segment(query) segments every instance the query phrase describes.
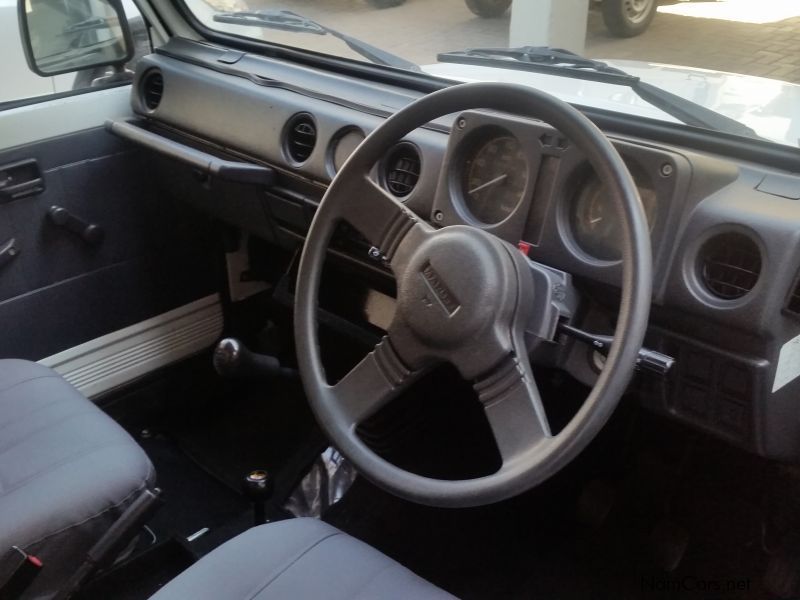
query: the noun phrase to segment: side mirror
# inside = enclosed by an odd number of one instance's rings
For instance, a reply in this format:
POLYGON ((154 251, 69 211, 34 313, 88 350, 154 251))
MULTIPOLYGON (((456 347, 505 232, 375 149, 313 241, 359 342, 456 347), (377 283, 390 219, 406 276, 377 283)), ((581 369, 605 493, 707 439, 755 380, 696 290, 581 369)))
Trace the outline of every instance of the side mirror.
POLYGON ((19 0, 18 6, 20 33, 28 65, 32 71, 41 76, 46 77, 102 66, 121 66, 133 57, 134 46, 121 0, 19 0))

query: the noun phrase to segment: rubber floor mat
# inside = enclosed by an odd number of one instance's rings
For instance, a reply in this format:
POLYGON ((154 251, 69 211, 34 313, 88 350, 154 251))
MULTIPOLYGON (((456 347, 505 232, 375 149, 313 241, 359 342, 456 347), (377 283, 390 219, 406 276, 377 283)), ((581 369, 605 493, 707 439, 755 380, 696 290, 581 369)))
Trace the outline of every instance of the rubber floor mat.
POLYGON ((272 474, 276 486, 272 502, 276 506, 282 505, 327 443, 317 426, 305 400, 299 383, 280 380, 272 382, 234 382, 226 385, 212 398, 193 410, 170 416, 166 421, 165 430, 196 463, 230 488, 238 493, 245 475, 254 469, 265 469, 272 474))

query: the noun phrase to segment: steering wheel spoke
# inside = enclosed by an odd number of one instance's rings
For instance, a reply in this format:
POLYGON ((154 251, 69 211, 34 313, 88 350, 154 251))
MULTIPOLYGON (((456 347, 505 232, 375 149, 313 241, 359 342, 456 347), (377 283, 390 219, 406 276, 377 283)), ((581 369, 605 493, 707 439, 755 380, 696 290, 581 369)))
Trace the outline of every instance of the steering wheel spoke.
POLYGON ((545 412, 538 389, 529 369, 524 369, 516 357, 510 357, 489 375, 475 382, 474 387, 483 406, 503 461, 504 465, 527 452, 534 446, 543 440, 552 437, 549 421, 545 412))
POLYGON ((391 338, 387 334, 375 348, 338 382, 332 388, 337 404, 337 408, 341 413, 343 418, 352 426, 356 426, 377 412, 408 387, 419 377, 420 371, 414 371, 406 365, 397 352, 391 338))
POLYGON ((354 179, 345 192, 348 196, 348 202, 341 204, 340 217, 357 229, 375 247, 394 269, 402 268, 403 264, 398 264, 398 260, 402 261, 404 254, 400 249, 404 241, 413 229, 419 235, 431 230, 429 226, 379 185, 365 175, 354 179))

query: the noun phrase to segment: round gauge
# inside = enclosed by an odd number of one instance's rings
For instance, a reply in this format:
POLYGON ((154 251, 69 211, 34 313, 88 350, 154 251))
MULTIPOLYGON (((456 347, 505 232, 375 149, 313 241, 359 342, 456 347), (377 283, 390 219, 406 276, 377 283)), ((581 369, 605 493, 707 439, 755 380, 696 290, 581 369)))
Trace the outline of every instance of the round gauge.
POLYGON ((515 137, 506 134, 483 139, 468 151, 461 169, 461 195, 466 208, 476 220, 489 225, 500 223, 513 213, 522 200, 528 183, 529 173, 528 161, 519 142, 515 137))
POLYGON ((340 168, 365 138, 365 136, 360 130, 354 129, 349 129, 341 135, 335 140, 330 160, 334 173, 338 172, 340 168))
MULTIPOLYGON (((591 256, 601 260, 614 261, 621 259, 620 244, 622 233, 622 227, 616 208, 605 185, 595 176, 591 176, 582 184, 572 200, 569 216, 570 227, 575 240, 581 249, 591 256)), ((652 231, 657 211, 657 200, 655 192, 650 188, 639 185, 639 192, 651 232, 652 231)))

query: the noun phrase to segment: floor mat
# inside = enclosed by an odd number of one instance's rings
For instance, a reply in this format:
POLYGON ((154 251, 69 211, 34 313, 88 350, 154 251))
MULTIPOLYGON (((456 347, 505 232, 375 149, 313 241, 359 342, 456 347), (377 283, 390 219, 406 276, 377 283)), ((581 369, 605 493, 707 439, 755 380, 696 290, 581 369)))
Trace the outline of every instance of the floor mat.
POLYGON ((273 504, 281 506, 327 443, 316 424, 305 400, 299 383, 281 380, 270 382, 226 382, 213 397, 193 409, 170 415, 164 426, 167 432, 196 463, 232 490, 238 493, 245 475, 253 469, 266 469, 272 474, 275 485, 273 504))
MULTIPOLYGON (((552 501, 552 490, 527 495, 489 507, 456 510, 425 507, 399 500, 360 478, 343 501, 333 507, 325 517, 328 522, 374 546, 420 575, 464 600, 503 598, 558 598, 562 600, 610 597, 624 597, 604 594, 603 589, 608 587, 608 576, 599 577, 583 564, 570 545, 575 533, 563 528, 565 508, 552 501), (536 594, 528 593, 527 584, 532 576, 537 576, 536 594)), ((622 586, 614 586, 618 593, 622 586)))
POLYGON ((541 486, 518 497, 486 507, 452 510, 419 506, 394 497, 359 478, 344 499, 325 514, 324 520, 372 545, 434 583, 465 600, 556 598, 563 600, 607 599, 612 600, 706 600, 713 598, 744 600, 773 598, 764 587, 765 557, 757 533, 759 493, 774 479, 762 461, 704 437, 692 460, 672 462, 664 456, 679 434, 668 427, 658 435, 663 423, 658 419, 656 428, 646 422, 637 422, 638 433, 644 441, 628 465, 619 470, 601 446, 591 446, 578 461, 541 486), (579 503, 586 484, 599 474, 617 496, 608 517, 592 526, 580 520, 579 503), (680 537, 685 531, 687 548, 678 567, 670 570, 660 565, 658 552, 666 547, 655 538, 680 537), (679 471, 673 471, 674 464, 684 464, 679 471))
POLYGON ((159 542, 174 537, 185 538, 207 527, 211 532, 239 519, 240 515, 249 514, 250 504, 241 496, 233 492, 199 467, 165 434, 157 434, 152 437, 139 440, 155 466, 158 484, 163 491, 164 505, 156 514, 149 524, 159 542))

